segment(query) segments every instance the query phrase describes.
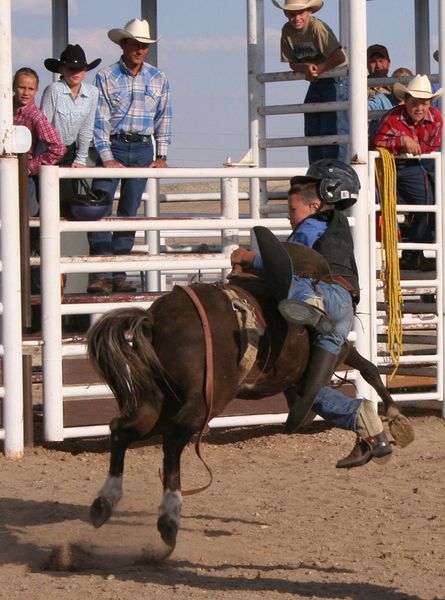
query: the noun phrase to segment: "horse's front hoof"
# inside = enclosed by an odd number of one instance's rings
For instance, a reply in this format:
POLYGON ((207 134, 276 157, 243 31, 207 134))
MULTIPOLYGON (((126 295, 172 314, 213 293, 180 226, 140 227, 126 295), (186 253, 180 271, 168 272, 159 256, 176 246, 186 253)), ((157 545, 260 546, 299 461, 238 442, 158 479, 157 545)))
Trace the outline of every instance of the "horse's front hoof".
POLYGON ((176 541, 178 529, 177 523, 167 515, 165 514, 160 516, 157 523, 157 527, 162 539, 167 546, 173 547, 176 545, 176 541))
POLYGON ((410 422, 407 417, 401 414, 397 414, 394 418, 390 419, 388 423, 391 434, 394 438, 398 446, 405 447, 414 441, 415 437, 414 430, 410 422))
POLYGON ((90 518, 91 522, 95 528, 101 527, 105 522, 109 520, 113 513, 113 508, 110 501, 103 497, 99 497, 95 499, 90 508, 90 518))

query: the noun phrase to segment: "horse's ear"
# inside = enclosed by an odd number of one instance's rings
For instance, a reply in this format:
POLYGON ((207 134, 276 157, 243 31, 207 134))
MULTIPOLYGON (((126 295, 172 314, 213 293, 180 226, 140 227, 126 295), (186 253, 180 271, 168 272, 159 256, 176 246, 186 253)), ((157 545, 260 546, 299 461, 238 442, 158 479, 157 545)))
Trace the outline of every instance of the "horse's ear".
POLYGON ((260 226, 253 227, 264 267, 265 279, 273 291, 278 302, 287 297, 292 278, 293 273, 291 260, 283 245, 273 233, 267 228, 260 226))

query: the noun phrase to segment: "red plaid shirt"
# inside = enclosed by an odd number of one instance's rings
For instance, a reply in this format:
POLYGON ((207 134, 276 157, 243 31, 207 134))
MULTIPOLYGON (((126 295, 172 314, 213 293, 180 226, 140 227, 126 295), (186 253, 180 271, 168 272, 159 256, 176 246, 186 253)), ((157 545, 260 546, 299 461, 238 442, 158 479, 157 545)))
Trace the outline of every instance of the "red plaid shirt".
POLYGON ((30 130, 32 137, 32 144, 28 154, 28 170, 30 175, 36 175, 41 165, 52 165, 58 163, 67 150, 58 132, 49 122, 33 101, 28 104, 18 108, 14 116, 13 124, 25 126, 30 130), (36 154, 36 146, 39 141, 43 143, 44 147, 42 152, 36 154))
POLYGON ((433 107, 431 107, 426 117, 419 124, 414 124, 408 115, 404 105, 399 105, 391 110, 386 116, 382 118, 374 138, 374 146, 386 149, 394 154, 400 153, 403 137, 407 136, 412 138, 418 142, 421 148, 422 154, 426 154, 431 152, 440 150, 443 121, 440 111, 433 107))

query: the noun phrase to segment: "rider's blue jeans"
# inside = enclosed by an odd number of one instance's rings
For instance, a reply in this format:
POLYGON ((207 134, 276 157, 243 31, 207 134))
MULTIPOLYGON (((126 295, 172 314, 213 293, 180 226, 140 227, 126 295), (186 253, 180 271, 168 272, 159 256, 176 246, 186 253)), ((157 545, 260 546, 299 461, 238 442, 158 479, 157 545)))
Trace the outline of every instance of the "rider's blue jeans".
POLYGON ((312 330, 312 341, 314 345, 322 348, 334 354, 339 354, 342 347, 352 329, 354 316, 351 295, 346 289, 336 283, 321 282, 317 282, 314 290, 314 282, 310 278, 295 276, 294 274, 288 295, 288 299, 296 299, 304 301, 317 295, 322 297, 326 312, 334 324, 335 332, 329 335, 324 335, 312 330))
MULTIPOLYGON (((93 189, 100 189, 108 192, 113 199, 119 182, 121 180, 121 188, 117 211, 117 217, 134 217, 138 211, 146 184, 147 178, 138 179, 95 179, 93 185, 93 189)), ((134 243, 135 231, 128 232, 120 231, 118 232, 94 232, 88 233, 88 239, 90 250, 90 255, 95 256, 103 255, 105 256, 130 254, 134 243)), ((147 167, 153 160, 153 145, 151 141, 145 142, 136 142, 128 143, 123 140, 115 138, 111 140, 111 149, 114 159, 127 167, 147 167)), ((111 277, 112 273, 97 273, 95 277, 111 277)), ((126 273, 115 273, 113 277, 124 277, 126 273)), ((112 207, 110 206, 109 217, 112 213, 112 207)))
POLYGON ((336 389, 329 387, 323 387, 318 393, 315 401, 312 407, 313 411, 335 427, 347 430, 355 431, 356 417, 363 399, 354 399, 346 396, 336 389))

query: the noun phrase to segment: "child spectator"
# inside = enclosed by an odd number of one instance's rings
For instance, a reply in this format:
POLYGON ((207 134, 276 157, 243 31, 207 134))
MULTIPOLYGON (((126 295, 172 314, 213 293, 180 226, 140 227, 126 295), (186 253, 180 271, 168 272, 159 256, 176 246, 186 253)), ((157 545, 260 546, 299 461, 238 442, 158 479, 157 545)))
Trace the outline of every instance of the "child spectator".
MULTIPOLYGON (((396 97, 393 92, 393 87, 386 88, 382 88, 383 92, 368 96, 368 111, 387 111, 400 104, 404 102, 396 97)), ((369 121, 368 129, 369 135, 369 145, 372 147, 374 137, 380 122, 380 117, 369 121)), ((401 67, 392 72, 391 78, 413 77, 413 74, 409 68, 401 67)))
MULTIPOLYGON (((340 86, 344 83, 331 77, 319 79, 320 75, 337 67, 347 65, 347 58, 338 40, 328 25, 313 16, 324 4, 323 0, 285 0, 284 5, 280 5, 276 0, 272 0, 274 5, 283 10, 288 20, 282 29, 281 38, 281 62, 288 62, 291 69, 296 72, 304 74, 306 80, 310 82, 309 88, 303 103, 333 102, 340 99, 340 86)), ((305 136, 317 136, 336 135, 339 131, 339 120, 343 116, 334 112, 304 113, 305 126, 304 130, 305 136)), ((308 155, 310 164, 320 159, 327 158, 337 159, 339 155, 339 145, 334 145, 308 146, 308 155)))
MULTIPOLYGON (((38 90, 39 79, 37 74, 32 68, 24 67, 16 72, 13 78, 13 124, 25 126, 30 130, 32 139, 31 147, 27 154, 29 182, 29 196, 32 198, 34 191, 38 202, 39 195, 38 172, 41 165, 52 165, 58 163, 65 152, 65 147, 58 132, 49 122, 36 105, 34 100, 38 90), (37 148, 43 150, 39 153, 37 148)), ((31 252, 39 255, 39 228, 30 228, 30 238, 31 252)), ((37 267, 31 270, 31 293, 40 293, 40 271, 37 267)), ((40 306, 32 306, 32 322, 30 331, 38 331, 40 327, 40 306)))
POLYGON ((38 90, 39 79, 37 73, 31 68, 23 67, 16 72, 13 78, 13 124, 25 126, 31 131, 32 140, 31 147, 28 152, 28 173, 30 177, 30 195, 32 195, 34 187, 38 196, 37 176, 40 165, 52 165, 58 163, 65 152, 65 147, 58 132, 49 122, 36 105, 34 100, 38 90), (44 146, 42 153, 36 151, 38 141, 44 146))
MULTIPOLYGON (((434 161, 417 158, 421 155, 440 150, 443 123, 440 111, 431 106, 431 102, 442 95, 441 87, 433 93, 428 77, 424 75, 416 75, 406 86, 401 83, 394 83, 393 93, 402 103, 390 110, 381 121, 375 135, 374 143, 376 148, 384 148, 395 155, 406 154, 415 156, 396 161, 397 175, 397 192, 401 204, 430 205, 435 204, 434 161)), ((434 239, 434 215, 426 212, 414 212, 407 240, 414 243, 431 243, 434 239)), ((400 265, 402 269, 431 270, 435 268, 435 260, 424 257, 421 250, 403 250, 400 265)))
MULTIPOLYGON (((60 60, 49 58, 44 61, 45 67, 53 73, 60 73, 61 77, 59 81, 53 83, 44 90, 41 103, 41 110, 59 132, 66 147, 65 155, 59 164, 64 167, 81 168, 86 166, 89 147, 92 140, 95 114, 98 98, 98 91, 96 87, 84 82, 86 72, 95 68, 101 61, 100 57, 88 64, 83 48, 78 45, 69 44, 60 55, 60 60)), ((60 179, 60 198, 61 216, 70 217, 70 210, 69 201, 77 187, 77 180, 69 179, 60 179)))

